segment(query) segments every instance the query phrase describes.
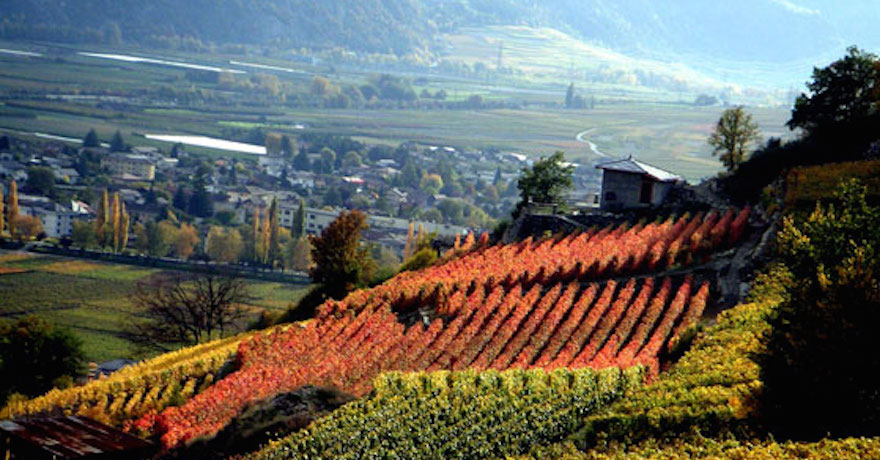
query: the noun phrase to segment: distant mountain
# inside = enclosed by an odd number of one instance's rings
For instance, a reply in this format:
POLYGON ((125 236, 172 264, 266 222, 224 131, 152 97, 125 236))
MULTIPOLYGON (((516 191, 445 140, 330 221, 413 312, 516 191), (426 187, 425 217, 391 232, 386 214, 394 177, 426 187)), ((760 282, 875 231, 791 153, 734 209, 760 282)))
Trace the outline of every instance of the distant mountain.
POLYGON ((312 47, 342 47, 359 51, 405 54, 417 49, 426 49, 435 30, 426 24, 422 4, 416 0, 169 0, 0 0, 0 37, 45 39, 78 42, 114 42, 117 27, 123 40, 147 44, 196 39, 204 43, 271 44, 312 47))
POLYGON ((483 25, 512 24, 553 27, 590 41, 627 53, 672 54, 683 53, 709 55, 734 60, 792 60, 810 58, 820 54, 835 53, 852 44, 870 48, 880 48, 880 37, 875 26, 880 22, 880 2, 873 0, 741 0, 734 2, 695 0, 465 0, 424 0, 439 26, 447 28, 478 23, 483 25))
POLYGON ((701 57, 734 61, 786 62, 838 56, 851 43, 870 49, 880 48, 880 36, 875 29, 880 20, 880 3, 876 0, 745 0, 730 2, 695 0, 333 0, 0 0, 0 37, 50 39, 82 42, 123 40, 147 44, 188 40, 215 43, 274 44, 299 47, 340 47, 356 51, 404 54, 437 50, 437 35, 468 26, 491 25, 526 25, 555 28, 586 41, 629 54, 698 61, 701 57))

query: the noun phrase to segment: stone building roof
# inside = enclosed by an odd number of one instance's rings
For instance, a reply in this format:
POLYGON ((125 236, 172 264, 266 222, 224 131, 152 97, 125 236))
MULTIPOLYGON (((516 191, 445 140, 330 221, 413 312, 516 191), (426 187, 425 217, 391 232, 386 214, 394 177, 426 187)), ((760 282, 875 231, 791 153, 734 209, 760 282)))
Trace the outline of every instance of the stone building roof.
POLYGON ((647 175, 660 182, 672 182, 682 180, 682 177, 670 172, 634 159, 631 155, 627 158, 597 165, 596 168, 599 169, 638 174, 642 174, 647 175))

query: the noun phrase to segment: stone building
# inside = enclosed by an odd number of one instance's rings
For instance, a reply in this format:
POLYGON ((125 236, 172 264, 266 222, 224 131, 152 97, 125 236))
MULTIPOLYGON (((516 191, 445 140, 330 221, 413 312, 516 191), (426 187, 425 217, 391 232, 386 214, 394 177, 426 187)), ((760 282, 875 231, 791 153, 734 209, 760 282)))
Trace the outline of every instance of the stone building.
POLYGON ((661 204, 669 191, 676 182, 683 181, 681 177, 675 174, 647 164, 630 157, 598 165, 595 168, 603 170, 602 188, 600 195, 600 208, 608 210, 656 206, 661 204))

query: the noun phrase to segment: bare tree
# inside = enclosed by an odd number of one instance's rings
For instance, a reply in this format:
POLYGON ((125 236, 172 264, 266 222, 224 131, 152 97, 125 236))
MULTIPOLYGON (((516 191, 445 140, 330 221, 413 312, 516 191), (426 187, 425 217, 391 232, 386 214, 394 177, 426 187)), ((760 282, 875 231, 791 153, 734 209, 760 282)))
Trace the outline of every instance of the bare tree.
POLYGON ((132 302, 138 311, 137 315, 147 321, 137 321, 127 327, 126 337, 143 348, 170 350, 174 344, 194 345, 225 336, 239 331, 246 312, 244 305, 250 298, 247 285, 243 280, 232 275, 215 272, 202 272, 195 274, 179 274, 140 282, 131 297, 132 302))

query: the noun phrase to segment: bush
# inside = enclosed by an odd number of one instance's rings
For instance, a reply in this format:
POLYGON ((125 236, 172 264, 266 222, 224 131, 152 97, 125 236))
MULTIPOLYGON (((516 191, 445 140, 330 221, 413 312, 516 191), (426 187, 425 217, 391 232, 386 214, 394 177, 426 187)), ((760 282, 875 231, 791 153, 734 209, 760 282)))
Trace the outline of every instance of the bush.
POLYGON ((412 271, 421 269, 430 266, 435 263, 438 258, 436 250, 429 247, 421 249, 417 252, 401 266, 401 271, 412 271))
POLYGON ((766 424, 776 435, 804 439, 818 438, 830 434, 835 436, 880 434, 880 393, 877 389, 876 376, 880 371, 880 339, 873 327, 880 322, 880 291, 875 274, 880 273, 880 258, 876 252, 880 245, 880 208, 867 206, 864 188, 854 179, 841 185, 836 195, 840 207, 819 205, 807 219, 786 218, 778 238, 781 260, 798 282, 790 284, 785 301, 770 320, 772 330, 764 339, 766 350, 759 358, 765 389, 762 404, 766 424))
POLYGON ((65 330, 57 329, 50 324, 33 316, 28 316, 11 323, 0 323, 0 375, 4 375, 0 382, 0 401, 5 401, 10 394, 17 393, 34 396, 44 393, 53 388, 56 382, 71 384, 73 378, 83 376, 85 372, 85 361, 81 341, 65 330))

